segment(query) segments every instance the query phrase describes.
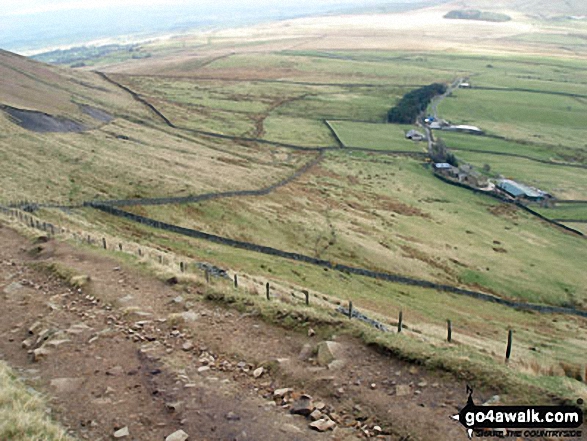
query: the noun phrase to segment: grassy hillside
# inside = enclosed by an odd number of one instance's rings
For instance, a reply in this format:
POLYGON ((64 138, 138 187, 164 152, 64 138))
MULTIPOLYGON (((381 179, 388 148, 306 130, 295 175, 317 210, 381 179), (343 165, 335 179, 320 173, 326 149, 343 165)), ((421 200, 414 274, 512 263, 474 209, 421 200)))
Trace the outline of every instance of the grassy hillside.
MULTIPOLYGON (((416 144, 403 138, 408 127, 383 123, 387 113, 407 91, 435 82, 448 83, 460 77, 469 78, 474 88, 457 90, 439 106, 439 115, 456 123, 479 125, 490 137, 447 134, 445 141, 458 157, 479 167, 489 164, 491 175, 513 177, 568 199, 586 199, 585 169, 566 165, 585 165, 586 62, 580 52, 567 59, 537 44, 535 53, 508 55, 498 50, 507 39, 528 32, 528 22, 511 21, 475 27, 480 46, 467 46, 469 37, 446 42, 461 50, 441 51, 443 45, 389 50, 387 44, 407 29, 389 31, 387 20, 374 23, 377 28, 326 29, 310 22, 214 34, 207 40, 187 38, 144 46, 154 56, 108 67, 110 78, 139 95, 141 101, 92 72, 52 68, 20 59, 20 71, 0 100, 5 105, 36 110, 95 124, 84 132, 40 134, 22 128, 5 116, 0 119, 0 156, 8 171, 0 175, 1 198, 79 202, 92 198, 134 198, 187 195, 218 191, 260 189, 289 176, 327 147, 318 164, 268 195, 210 200, 196 204, 123 207, 129 211, 185 227, 341 263, 486 292, 511 300, 587 309, 585 239, 555 227, 515 207, 436 179, 426 161, 396 155, 398 151, 425 152, 427 143, 416 144), (98 125, 80 111, 80 103, 108 110, 116 119, 98 125), (382 150, 373 154, 353 150, 353 146, 382 150), (158 109, 171 124, 148 108, 147 103, 158 109), (36 104, 42 91, 50 98, 36 104), (492 41, 492 29, 501 37, 492 41), (344 146, 337 145, 333 130, 344 146), (36 90, 29 98, 25 90, 36 90)), ((413 338, 434 353, 443 342, 447 318, 457 323, 461 334, 457 351, 481 353, 495 363, 501 363, 503 338, 508 328, 515 327, 520 344, 515 370, 537 382, 556 383, 563 363, 584 364, 584 319, 526 313, 453 294, 374 280, 155 230, 87 208, 66 211, 41 210, 42 217, 84 232, 160 252, 168 252, 190 262, 203 261, 262 279, 289 287, 306 288, 333 297, 342 304, 351 299, 359 309, 393 326, 400 309, 409 317, 413 338)), ((431 38, 447 29, 439 10, 427 11, 431 38)), ((582 216, 583 208, 574 206, 561 217, 582 216)), ((522 51, 531 43, 521 41, 514 49, 522 51)), ((110 63, 110 59, 97 59, 95 65, 110 63)))

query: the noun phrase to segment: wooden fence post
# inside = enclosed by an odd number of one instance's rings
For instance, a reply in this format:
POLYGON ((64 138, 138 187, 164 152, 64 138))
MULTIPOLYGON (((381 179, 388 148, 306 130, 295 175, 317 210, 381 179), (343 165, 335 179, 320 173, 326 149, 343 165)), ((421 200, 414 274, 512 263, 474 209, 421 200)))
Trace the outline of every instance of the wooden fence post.
POLYGON ((143 257, 142 256, 142 251, 139 247, 138 252, 139 256, 143 257))
POLYGON ((207 283, 209 284, 210 282, 210 273, 209 269, 206 268, 205 271, 205 278, 207 283))
POLYGON ((451 320, 447 320, 447 341, 450 343, 452 339, 452 325, 451 320))
POLYGON ((159 264, 162 264, 162 256, 160 255, 158 256, 159 264))
POLYGON ((119 243, 119 251, 123 252, 121 251, 123 251, 123 247, 122 243, 119 243))
POLYGON ((348 316, 349 320, 352 319, 353 305, 352 301, 349 301, 348 316))
POLYGON ((266 284, 266 296, 267 300, 270 300, 270 285, 268 281, 266 284))
POLYGON ((237 274, 234 274, 234 288, 238 288, 238 279, 237 274))
POLYGON ((403 324, 403 312, 401 309, 399 313, 398 328, 398 333, 400 333, 402 332, 403 324))
POLYGON ((103 248, 106 249, 107 249, 107 243, 105 238, 102 239, 103 248))
POLYGON ((508 338, 506 352, 506 363, 508 363, 511 355, 512 342, 513 338, 513 330, 510 329, 508 333, 508 338))
POLYGON ((302 292, 305 296, 305 302, 308 307, 309 305, 309 291, 307 290, 303 290, 302 292))

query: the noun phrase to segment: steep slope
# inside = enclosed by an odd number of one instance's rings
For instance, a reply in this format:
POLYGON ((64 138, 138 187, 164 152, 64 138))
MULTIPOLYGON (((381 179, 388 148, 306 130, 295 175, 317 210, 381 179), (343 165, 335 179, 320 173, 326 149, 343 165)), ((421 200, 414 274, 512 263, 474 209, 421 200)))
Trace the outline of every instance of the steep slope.
POLYGON ((197 194, 205 191, 255 187, 291 174, 291 166, 306 161, 304 155, 292 157, 280 153, 272 162, 265 159, 268 151, 279 152, 278 148, 253 146, 234 146, 228 142, 200 139, 189 133, 182 133, 167 126, 153 110, 128 92, 94 72, 85 72, 42 64, 8 52, 0 51, 0 203, 9 203, 22 200, 49 201, 69 204, 97 198, 126 198, 197 194))

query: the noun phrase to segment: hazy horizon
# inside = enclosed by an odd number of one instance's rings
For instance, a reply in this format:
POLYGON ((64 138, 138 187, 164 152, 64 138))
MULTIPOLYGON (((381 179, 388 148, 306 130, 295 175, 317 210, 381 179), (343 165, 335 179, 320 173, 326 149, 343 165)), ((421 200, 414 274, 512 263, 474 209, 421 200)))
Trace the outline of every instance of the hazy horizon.
POLYGON ((76 45, 98 40, 124 36, 147 37, 165 33, 177 33, 191 29, 246 25, 265 21, 289 19, 303 16, 342 12, 359 8, 371 8, 394 5, 424 4, 423 0, 371 1, 347 0, 325 0, 316 2, 287 0, 278 4, 267 0, 248 2, 233 0, 206 0, 196 3, 185 0, 127 0, 123 1, 103 0, 91 3, 67 0, 42 1, 38 0, 4 0, 0 6, 0 48, 21 53, 29 53, 53 47, 76 45))

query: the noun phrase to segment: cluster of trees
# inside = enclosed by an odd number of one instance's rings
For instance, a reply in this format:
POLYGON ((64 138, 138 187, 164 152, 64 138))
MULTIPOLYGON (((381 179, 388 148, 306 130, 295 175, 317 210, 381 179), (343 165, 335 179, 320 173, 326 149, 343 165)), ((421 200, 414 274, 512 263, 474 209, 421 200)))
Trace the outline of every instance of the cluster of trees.
POLYGON ((399 103, 388 112, 388 122, 392 123, 407 124, 411 124, 415 123, 419 114, 426 109, 429 104, 434 97, 445 93, 447 89, 446 85, 438 83, 435 83, 409 92, 403 96, 399 103))
POLYGON ((458 167, 459 164, 457 159, 453 153, 449 151, 444 141, 439 137, 436 142, 432 144, 432 151, 430 152, 430 156, 433 162, 438 163, 447 163, 453 166, 458 167))

